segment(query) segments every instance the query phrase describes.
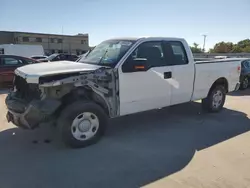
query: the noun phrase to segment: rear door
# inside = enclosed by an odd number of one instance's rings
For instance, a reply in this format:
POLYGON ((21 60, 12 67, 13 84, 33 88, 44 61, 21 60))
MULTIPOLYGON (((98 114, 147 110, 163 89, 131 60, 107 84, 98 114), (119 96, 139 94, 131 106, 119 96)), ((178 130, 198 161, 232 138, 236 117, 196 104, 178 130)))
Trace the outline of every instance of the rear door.
POLYGON ((170 104, 173 105, 182 103, 190 101, 193 92, 194 72, 194 67, 192 63, 188 61, 188 59, 186 51, 182 42, 180 41, 164 41, 164 49, 166 60, 168 64, 171 68, 172 73, 172 77, 169 81, 171 89, 171 97, 170 104))
POLYGON ((21 59, 17 57, 5 56, 7 57, 1 57, 0 72, 0 81, 1 85, 6 84, 8 85, 13 83, 12 82, 14 77, 14 70, 19 67, 25 65, 25 62, 21 59))

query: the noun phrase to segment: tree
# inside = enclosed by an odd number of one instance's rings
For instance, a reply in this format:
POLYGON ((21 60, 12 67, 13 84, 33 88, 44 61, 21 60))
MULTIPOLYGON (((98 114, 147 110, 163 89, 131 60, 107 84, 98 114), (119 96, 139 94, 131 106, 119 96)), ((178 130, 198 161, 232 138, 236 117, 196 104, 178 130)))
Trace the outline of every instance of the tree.
POLYGON ((229 53, 233 51, 233 46, 235 45, 231 42, 227 42, 221 41, 223 42, 220 42, 216 44, 215 45, 212 51, 214 53, 229 53))
POLYGON ((202 53, 202 49, 198 47, 200 45, 196 43, 193 43, 193 46, 190 46, 192 53, 202 53))
POLYGON ((242 51, 242 50, 236 43, 233 47, 232 51, 230 52, 235 53, 241 53, 242 51))
POLYGON ((212 53, 242 53, 240 52, 246 53, 250 53, 250 39, 244 39, 246 40, 242 40, 235 44, 234 44, 231 42, 225 42, 223 41, 216 44, 215 44, 214 48, 210 49, 209 52, 212 53))
POLYGON ((246 39, 241 41, 240 40, 237 44, 237 46, 238 46, 242 49, 249 47, 250 47, 250 39, 246 39))

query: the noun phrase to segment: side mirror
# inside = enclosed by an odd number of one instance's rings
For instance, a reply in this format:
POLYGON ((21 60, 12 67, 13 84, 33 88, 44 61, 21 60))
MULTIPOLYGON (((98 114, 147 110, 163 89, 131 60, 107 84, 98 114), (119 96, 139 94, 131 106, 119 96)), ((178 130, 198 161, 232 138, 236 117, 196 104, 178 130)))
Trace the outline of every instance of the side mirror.
POLYGON ((132 61, 134 61, 134 67, 133 67, 135 71, 146 71, 147 69, 147 59, 145 58, 136 58, 132 61))
POLYGON ((148 69, 147 63, 147 59, 145 58, 137 58, 133 59, 131 58, 126 61, 122 67, 122 71, 125 72, 134 72, 147 71, 148 69))

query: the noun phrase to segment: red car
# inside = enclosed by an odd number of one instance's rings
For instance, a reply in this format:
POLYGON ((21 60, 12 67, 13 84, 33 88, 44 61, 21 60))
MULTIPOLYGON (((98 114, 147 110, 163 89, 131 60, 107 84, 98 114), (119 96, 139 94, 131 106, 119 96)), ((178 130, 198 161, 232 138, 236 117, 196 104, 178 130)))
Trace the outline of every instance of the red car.
POLYGON ((19 67, 22 66, 34 63, 39 63, 39 62, 33 59, 23 57, 19 56, 9 55, 0 55, 0 88, 3 88, 7 86, 11 86, 12 84, 13 79, 14 75, 14 70, 19 67))

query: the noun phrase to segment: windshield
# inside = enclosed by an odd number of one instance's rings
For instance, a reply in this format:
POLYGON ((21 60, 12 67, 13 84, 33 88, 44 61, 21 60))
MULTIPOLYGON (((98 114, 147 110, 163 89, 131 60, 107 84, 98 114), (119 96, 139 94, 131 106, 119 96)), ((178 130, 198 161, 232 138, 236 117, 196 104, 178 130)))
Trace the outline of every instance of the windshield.
POLYGON ((96 46, 92 51, 85 56, 82 57, 79 61, 79 62, 93 64, 98 64, 110 66, 114 67, 134 43, 136 41, 124 40, 107 40, 109 41, 105 41, 96 46))
POLYGON ((45 59, 52 60, 57 56, 59 55, 57 54, 53 54, 51 55, 45 59))

